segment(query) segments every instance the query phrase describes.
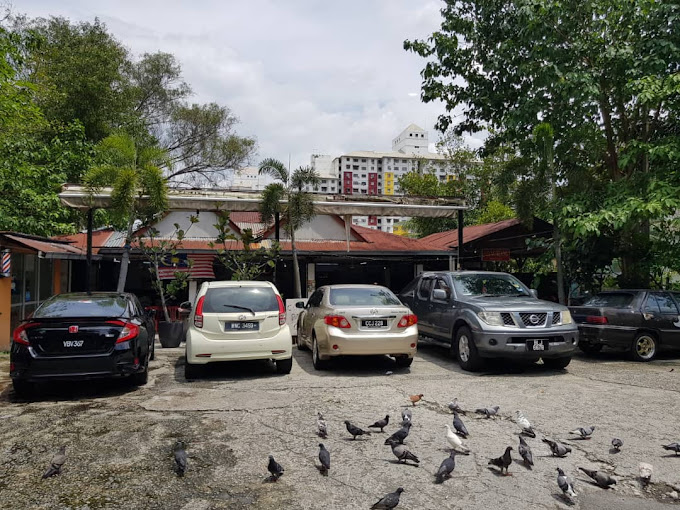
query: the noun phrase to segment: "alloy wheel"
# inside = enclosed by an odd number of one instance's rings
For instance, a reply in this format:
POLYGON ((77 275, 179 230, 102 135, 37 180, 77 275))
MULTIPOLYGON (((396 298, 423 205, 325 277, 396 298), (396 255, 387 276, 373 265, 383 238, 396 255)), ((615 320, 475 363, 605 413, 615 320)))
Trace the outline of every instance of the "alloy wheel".
POLYGON ((649 359, 654 356, 655 352, 655 341, 650 337, 646 335, 638 337, 636 344, 636 351, 639 357, 643 359, 649 359))
POLYGON ((461 361, 466 362, 470 359, 470 353, 469 340, 466 335, 461 335, 459 339, 459 343, 458 348, 461 361))

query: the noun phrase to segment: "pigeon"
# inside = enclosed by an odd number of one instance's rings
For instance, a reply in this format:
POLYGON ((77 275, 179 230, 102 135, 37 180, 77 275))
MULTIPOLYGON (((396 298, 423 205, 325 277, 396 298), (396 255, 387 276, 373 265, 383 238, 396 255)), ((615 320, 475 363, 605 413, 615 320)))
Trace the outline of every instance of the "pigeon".
POLYGON ((492 406, 494 407, 486 408, 477 408, 475 412, 479 414, 483 414, 488 418, 493 417, 491 416, 496 416, 500 407, 498 406, 492 406))
POLYGON ((458 402, 457 398, 454 398, 453 402, 448 403, 448 408, 452 411, 458 412, 460 414, 465 414, 465 412, 462 408, 458 402))
POLYGON ((357 436, 364 435, 370 435, 371 433, 370 431, 366 431, 354 425, 350 422, 347 420, 344 421, 348 432, 352 435, 354 440, 355 440, 357 436))
POLYGON ((66 446, 61 446, 57 452, 52 458, 50 465, 47 470, 42 476, 43 479, 54 476, 60 474, 62 467, 66 460, 66 446))
POLYGON ((623 441, 622 440, 617 438, 613 438, 611 442, 612 445, 615 450, 619 451, 623 445, 623 441))
POLYGON ((460 437, 453 432, 448 424, 444 425, 447 429, 446 438, 450 446, 461 453, 468 455, 470 453, 468 448, 464 445, 460 437))
POLYGON ((581 427, 576 429, 570 432, 571 434, 580 435, 582 440, 583 439, 590 439, 595 429, 595 426, 584 427, 586 428, 581 427))
POLYGON ((180 441, 176 441, 174 448, 175 472, 179 477, 183 477, 185 473, 187 466, 187 456, 186 452, 184 448, 185 447, 184 442, 180 441))
POLYGON ((418 394, 416 395, 410 395, 409 398, 413 406, 422 399, 424 395, 422 394, 418 394))
POLYGON ((322 413, 318 412, 317 423, 317 435, 322 438, 327 438, 327 425, 322 413))
POLYGON ((408 459, 418 464, 420 462, 417 456, 408 450, 406 446, 402 444, 395 440, 390 441, 390 445, 392 449, 392 453, 399 459, 400 463, 403 462, 405 463, 408 459))
POLYGON ((505 474, 509 475, 508 469, 510 464, 512 463, 512 458, 510 452, 514 449, 509 445, 502 456, 497 458, 490 459, 488 463, 489 465, 493 465, 499 467, 502 475, 505 468, 505 474))
POLYGON ((535 439, 536 435, 530 422, 522 412, 518 410, 516 413, 516 421, 519 426, 522 427, 522 433, 535 439))
POLYGON ((451 450, 449 457, 443 460, 435 476, 436 482, 440 484, 446 479, 450 477, 455 467, 455 457, 456 453, 455 450, 451 450))
POLYGON ((368 427, 371 428, 380 428, 380 432, 383 432, 384 427, 388 425, 389 421, 389 415, 386 415, 385 418, 377 421, 373 424, 368 427))
POLYGON ((371 510, 387 510, 395 508, 399 504, 400 496, 404 491, 403 488, 399 487, 395 492, 390 493, 386 495, 373 505, 372 504, 371 510))
POLYGON ((639 465, 639 474, 643 487, 647 487, 649 485, 653 471, 653 467, 651 464, 640 462, 639 465))
POLYGON ((680 443, 676 442, 674 442, 667 445, 662 445, 665 451, 666 450, 670 451, 674 451, 676 455, 680 452, 680 443))
POLYGON ((404 440, 408 435, 410 431, 411 425, 411 421, 405 422, 403 426, 389 437, 385 441, 384 445, 389 445, 393 441, 403 444, 404 440))
POLYGON ((576 493, 573 486, 573 482, 567 477, 562 469, 558 467, 557 469, 558 475, 557 479, 557 483, 559 487, 562 491, 565 496, 571 499, 576 496, 576 493))
POLYGON ((467 429, 456 411, 454 411, 453 425, 459 435, 463 436, 463 438, 467 438, 469 434, 467 430, 467 429))
POLYGON ((519 454, 523 458, 525 467, 530 468, 534 465, 532 452, 531 449, 522 436, 520 434, 519 439, 520 443, 518 449, 519 454))
POLYGON ((599 486, 606 489, 611 485, 616 484, 616 480, 606 473, 600 471, 594 470, 590 470, 580 467, 578 468, 591 478, 599 486))
POLYGON ((548 444, 551 450, 553 456, 564 457, 572 451, 570 447, 556 441, 554 441, 544 438, 542 441, 548 444))
POLYGON ((410 409, 406 408, 407 409, 403 409, 401 413, 402 417, 402 426, 404 426, 407 422, 412 423, 412 413, 410 409))
POLYGON ((276 481, 282 476, 284 472, 284 468, 277 462, 275 460, 273 456, 269 454, 269 460, 267 468, 271 475, 271 480, 276 481))
POLYGON ((330 468, 330 453, 325 447, 323 443, 319 443, 319 447, 320 449, 319 454, 319 458, 321 465, 321 472, 324 476, 328 476, 328 472, 330 468))

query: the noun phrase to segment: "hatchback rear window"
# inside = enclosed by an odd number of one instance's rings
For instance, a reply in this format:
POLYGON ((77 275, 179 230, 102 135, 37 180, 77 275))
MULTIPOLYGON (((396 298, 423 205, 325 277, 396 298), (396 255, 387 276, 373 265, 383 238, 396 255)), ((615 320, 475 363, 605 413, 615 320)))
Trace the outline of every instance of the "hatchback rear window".
POLYGON ((631 293, 600 293, 586 301, 583 306, 605 307, 616 308, 623 308, 628 307, 631 305, 635 295, 631 293))
POLYGON ((279 311, 278 301, 275 293, 271 287, 235 287, 213 288, 208 289, 206 293, 203 308, 203 313, 229 313, 246 312, 279 311))
POLYGON ((330 304, 337 306, 380 306, 401 305, 400 301, 392 292, 387 289, 381 288, 372 288, 339 288, 330 290, 329 299, 330 304))
POLYGON ((47 300, 37 309, 33 315, 34 318, 48 318, 52 317, 56 318, 85 317, 121 317, 126 315, 128 303, 126 297, 113 295, 107 296, 88 296, 58 295, 47 300))

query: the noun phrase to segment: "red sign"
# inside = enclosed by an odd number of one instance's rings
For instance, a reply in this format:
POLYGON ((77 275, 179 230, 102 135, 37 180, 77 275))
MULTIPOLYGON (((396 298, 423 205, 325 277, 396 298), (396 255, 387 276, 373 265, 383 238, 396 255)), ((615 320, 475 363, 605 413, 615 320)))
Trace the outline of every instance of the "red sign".
POLYGON ((482 261, 510 261, 510 250, 506 249, 482 249, 482 261))

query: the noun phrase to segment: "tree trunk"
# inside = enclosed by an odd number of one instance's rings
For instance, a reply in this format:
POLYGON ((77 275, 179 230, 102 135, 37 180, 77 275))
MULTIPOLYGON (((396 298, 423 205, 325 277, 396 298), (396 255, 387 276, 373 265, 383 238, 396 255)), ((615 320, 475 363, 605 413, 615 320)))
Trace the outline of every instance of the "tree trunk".
POLYGON ((295 298, 301 298, 302 296, 300 275, 299 266, 296 247, 295 240, 295 233, 293 229, 291 229, 291 245, 293 261, 294 280, 294 284, 295 298))
POLYGON ((554 218, 553 233, 554 252, 555 252, 557 278, 558 294, 558 300, 560 304, 564 305, 566 304, 563 266, 562 262, 561 243, 561 235, 557 223, 556 218, 554 218))
POLYGON ((167 308, 162 281, 160 277, 159 270, 159 265, 158 254, 156 254, 155 257, 154 265, 156 281, 157 288, 160 296, 162 309, 164 316, 165 322, 171 322, 167 308))
POLYGON ((132 235, 132 231, 134 223, 134 219, 131 219, 128 224, 128 226, 125 244, 124 251, 121 258, 121 263, 118 282, 117 287, 117 292, 124 292, 127 277, 130 254, 130 244, 132 235))

